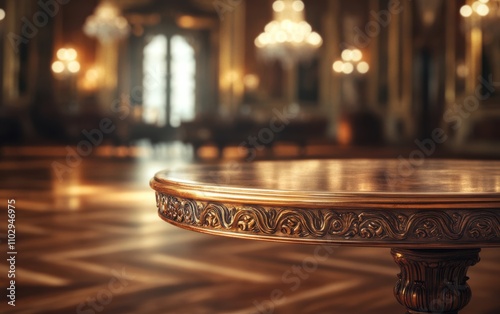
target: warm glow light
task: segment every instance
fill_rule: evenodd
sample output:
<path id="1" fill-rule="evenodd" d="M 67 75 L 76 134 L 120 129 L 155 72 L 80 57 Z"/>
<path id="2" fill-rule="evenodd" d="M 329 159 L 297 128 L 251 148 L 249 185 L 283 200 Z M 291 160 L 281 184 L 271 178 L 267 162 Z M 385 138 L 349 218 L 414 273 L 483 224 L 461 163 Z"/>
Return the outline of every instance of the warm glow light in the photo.
<path id="1" fill-rule="evenodd" d="M 60 48 L 57 52 L 56 54 L 58 59 L 64 61 L 69 61 L 76 60 L 77 56 L 77 53 L 75 49 L 71 48 Z"/>
<path id="2" fill-rule="evenodd" d="M 322 41 L 322 40 L 321 36 L 317 33 L 316 32 L 312 32 L 308 37 L 308 42 L 314 46 L 318 46 L 321 45 Z"/>
<path id="3" fill-rule="evenodd" d="M 333 66 L 333 70 L 338 73 L 351 74 L 356 69 L 358 73 L 363 74 L 367 73 L 369 70 L 369 65 L 366 61 L 361 61 L 363 56 L 362 52 L 358 49 L 344 49 L 341 54 L 341 59 L 343 60 L 338 60 L 334 62 Z"/>
<path id="4" fill-rule="evenodd" d="M 489 14 L 490 10 L 488 6 L 486 4 L 482 4 L 482 3 L 478 5 L 476 10 L 477 14 L 481 16 L 485 16 Z"/>
<path id="5" fill-rule="evenodd" d="M 258 76 L 254 74 L 246 74 L 243 81 L 245 86 L 248 91 L 251 91 L 256 90 L 259 85 L 260 81 Z"/>
<path id="6" fill-rule="evenodd" d="M 350 49 L 346 49 L 344 50 L 343 50 L 341 54 L 341 58 L 345 61 L 349 61 L 352 60 L 352 51 Z"/>
<path id="7" fill-rule="evenodd" d="M 299 43 L 303 41 L 304 39 L 304 35 L 299 33 L 294 33 L 292 36 L 292 41 L 296 43 Z"/>
<path id="8" fill-rule="evenodd" d="M 338 73 L 342 72 L 344 64 L 342 61 L 338 60 L 333 63 L 333 70 Z"/>
<path id="9" fill-rule="evenodd" d="M 80 68 L 80 65 L 78 61 L 70 61 L 68 65 L 68 69 L 71 73 L 75 73 L 79 72 Z"/>
<path id="10" fill-rule="evenodd" d="M 337 131 L 337 140 L 340 144 L 345 145 L 350 144 L 353 138 L 351 125 L 347 121 L 343 120 L 341 120 Z"/>
<path id="11" fill-rule="evenodd" d="M 112 1 L 102 1 L 97 7 L 92 15 L 87 18 L 83 27 L 83 29 L 86 35 L 97 38 L 100 42 L 111 42 L 122 38 L 128 35 L 129 29 L 128 21 L 122 16 L 118 7 Z"/>
<path id="12" fill-rule="evenodd" d="M 273 19 L 264 27 L 264 31 L 254 41 L 255 45 L 258 49 L 259 56 L 268 60 L 280 60 L 285 67 L 291 66 L 294 63 L 304 60 L 309 60 L 315 53 L 322 43 L 322 38 L 317 32 L 313 32 L 311 26 L 304 19 L 304 2 L 300 0 L 278 0 L 273 2 Z"/>
<path id="13" fill-rule="evenodd" d="M 100 74 L 100 70 L 96 67 L 92 67 L 85 72 L 84 80 L 82 82 L 82 86 L 84 89 L 89 91 L 94 90 L 98 87 L 99 83 Z"/>
<path id="14" fill-rule="evenodd" d="M 184 28 L 192 28 L 196 25 L 196 21 L 193 17 L 189 16 L 185 15 L 187 16 L 183 16 L 178 19 L 178 25 Z"/>
<path id="15" fill-rule="evenodd" d="M 274 2 L 272 7 L 275 12 L 282 12 L 284 10 L 285 6 L 284 2 L 280 0 Z"/>
<path id="16" fill-rule="evenodd" d="M 264 46 L 262 39 L 260 37 L 262 36 L 259 36 L 259 37 L 255 39 L 254 43 L 257 48 L 263 48 Z"/>
<path id="17" fill-rule="evenodd" d="M 68 60 L 68 53 L 67 49 L 63 48 L 60 48 L 57 52 L 57 58 L 61 60 Z"/>
<path id="18" fill-rule="evenodd" d="M 456 73 L 457 71 L 457 76 L 461 78 L 465 78 L 468 74 L 468 69 L 466 65 L 464 64 L 460 64 L 457 66 Z"/>
<path id="19" fill-rule="evenodd" d="M 95 81 L 99 79 L 99 70 L 96 68 L 90 68 L 90 69 L 86 71 L 85 78 L 88 80 Z"/>
<path id="20" fill-rule="evenodd" d="M 80 63 L 76 60 L 78 55 L 76 50 L 73 48 L 61 48 L 57 50 L 56 55 L 58 60 L 52 64 L 52 71 L 57 74 L 65 73 L 69 72 L 74 74 L 80 71 Z"/>
<path id="21" fill-rule="evenodd" d="M 53 72 L 58 74 L 63 72 L 65 68 L 64 64 L 60 61 L 54 61 L 51 67 Z"/>
<path id="22" fill-rule="evenodd" d="M 105 6 L 103 5 L 102 9 L 101 10 L 97 12 L 97 16 L 98 15 L 103 18 L 110 19 L 114 17 L 115 15 L 115 10 L 111 5 Z"/>
<path id="23" fill-rule="evenodd" d="M 231 84 L 237 81 L 239 81 L 240 77 L 239 73 L 236 71 L 232 70 L 232 71 L 227 72 L 225 76 L 225 79 L 228 84 Z"/>
<path id="24" fill-rule="evenodd" d="M 357 66 L 357 71 L 362 74 L 364 74 L 368 72 L 369 70 L 369 66 L 367 62 L 361 61 L 363 62 L 358 63 Z"/>
<path id="25" fill-rule="evenodd" d="M 342 72 L 345 74 L 349 74 L 353 72 L 354 68 L 353 64 L 349 63 L 344 63 L 343 66 Z"/>
<path id="26" fill-rule="evenodd" d="M 2 9 L 0 9 L 0 21 L 4 19 L 6 15 L 5 11 Z"/>
<path id="27" fill-rule="evenodd" d="M 497 23 L 498 17 L 497 11 L 500 1 L 498 0 L 491 2 L 487 0 L 478 0 L 474 1 L 470 0 L 471 5 L 465 5 L 460 8 L 460 15 L 464 18 L 466 30 L 468 31 L 474 29 L 481 29 L 490 27 Z"/>
<path id="28" fill-rule="evenodd" d="M 71 48 L 67 49 L 66 48 L 66 53 L 65 53 L 67 60 L 74 61 L 72 60 L 76 60 L 77 56 L 77 53 L 75 49 Z"/>
<path id="29" fill-rule="evenodd" d="M 284 43 L 287 39 L 287 33 L 283 31 L 280 31 L 276 33 L 276 37 L 275 38 L 278 43 Z"/>
<path id="30" fill-rule="evenodd" d="M 465 6 L 462 6 L 460 10 L 460 14 L 464 17 L 469 17 L 471 16 L 473 12 L 472 8 L 468 5 L 463 5 Z"/>
<path id="31" fill-rule="evenodd" d="M 353 61 L 357 62 L 361 60 L 362 58 L 362 52 L 358 49 L 353 49 L 355 50 L 351 50 L 351 57 Z"/>
<path id="32" fill-rule="evenodd" d="M 481 3 L 477 1 L 475 1 L 472 5 L 473 12 L 474 10 L 476 13 L 479 6 L 480 4 L 481 6 Z"/>
<path id="33" fill-rule="evenodd" d="M 293 10 L 299 12 L 303 10 L 304 10 L 304 3 L 301 1 L 294 1 L 292 5 Z"/>

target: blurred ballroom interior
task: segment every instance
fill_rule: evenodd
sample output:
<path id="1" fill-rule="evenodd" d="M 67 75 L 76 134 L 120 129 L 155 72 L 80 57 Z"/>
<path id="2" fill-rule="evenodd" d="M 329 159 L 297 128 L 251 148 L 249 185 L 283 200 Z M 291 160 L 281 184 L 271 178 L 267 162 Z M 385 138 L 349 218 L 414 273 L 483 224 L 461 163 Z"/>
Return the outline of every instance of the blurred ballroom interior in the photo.
<path id="1" fill-rule="evenodd" d="M 391 296 L 398 269 L 387 249 L 339 246 L 295 289 L 281 279 L 284 273 L 314 253 L 314 246 L 240 240 L 193 233 L 164 223 L 157 215 L 154 193 L 148 183 L 157 171 L 193 164 L 246 163 L 277 159 L 378 158 L 400 159 L 408 168 L 429 158 L 500 160 L 500 0 L 209 0 L 0 0 L 0 194 L 4 205 L 12 198 L 16 201 L 17 276 L 16 307 L 9 306 L 2 296 L 1 313 L 402 313 L 405 309 Z M 474 298 L 461 313 L 499 314 L 500 250 L 482 249 L 481 263 L 468 270 Z M 279 303 L 269 302 L 274 288 L 286 292 Z M 0 274 L 3 289 L 9 266 L 2 261 Z M 1 232 L 2 247 L 8 236 Z M 0 230 L 8 224 L 5 217 Z"/>

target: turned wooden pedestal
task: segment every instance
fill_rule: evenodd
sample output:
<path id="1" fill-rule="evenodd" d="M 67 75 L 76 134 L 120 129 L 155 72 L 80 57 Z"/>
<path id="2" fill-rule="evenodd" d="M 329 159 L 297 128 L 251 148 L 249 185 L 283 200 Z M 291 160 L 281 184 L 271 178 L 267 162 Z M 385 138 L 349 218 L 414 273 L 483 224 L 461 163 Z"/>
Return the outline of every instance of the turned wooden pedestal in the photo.
<path id="1" fill-rule="evenodd" d="M 394 291 L 396 299 L 407 308 L 408 313 L 443 313 L 452 314 L 456 313 L 467 305 L 471 298 L 471 290 L 466 280 L 470 279 L 466 276 L 468 268 L 479 262 L 479 249 L 459 250 L 425 250 L 391 249 L 395 261 L 401 269 Z"/>
<path id="2" fill-rule="evenodd" d="M 411 169 L 403 167 L 400 160 L 304 160 L 222 164 L 190 167 L 157 173 L 150 183 L 156 194 L 157 209 L 160 217 L 170 223 L 189 230 L 238 238 L 308 244 L 324 244 L 390 247 L 395 261 L 401 269 L 394 291 L 397 300 L 406 307 L 407 313 L 457 313 L 469 303 L 472 294 L 467 283 L 467 269 L 478 262 L 480 247 L 500 247 L 500 161 L 470 161 L 426 160 Z"/>

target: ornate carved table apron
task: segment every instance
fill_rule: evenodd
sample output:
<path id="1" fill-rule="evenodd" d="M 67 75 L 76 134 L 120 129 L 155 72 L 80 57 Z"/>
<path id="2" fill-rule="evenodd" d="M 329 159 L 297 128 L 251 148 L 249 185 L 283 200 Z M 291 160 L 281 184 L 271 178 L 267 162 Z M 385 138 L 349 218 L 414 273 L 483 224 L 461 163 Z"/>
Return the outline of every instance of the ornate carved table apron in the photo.
<path id="1" fill-rule="evenodd" d="M 456 313 L 470 302 L 471 292 L 467 282 L 466 269 L 479 261 L 480 248 L 500 246 L 500 161 L 414 160 L 305 160 L 301 161 L 279 161 L 192 166 L 186 168 L 157 173 L 150 183 L 156 194 L 157 208 L 162 219 L 177 226 L 194 231 L 239 238 L 300 243 L 390 247 L 395 261 L 401 269 L 394 291 L 396 299 L 407 308 L 407 313 Z"/>

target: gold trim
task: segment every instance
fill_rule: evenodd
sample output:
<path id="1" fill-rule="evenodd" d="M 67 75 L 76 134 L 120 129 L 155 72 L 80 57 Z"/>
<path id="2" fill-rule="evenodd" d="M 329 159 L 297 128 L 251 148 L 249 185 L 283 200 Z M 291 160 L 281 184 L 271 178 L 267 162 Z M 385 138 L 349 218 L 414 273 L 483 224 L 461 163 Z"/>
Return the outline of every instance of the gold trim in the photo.
<path id="1" fill-rule="evenodd" d="M 500 246 L 500 213 L 493 209 L 469 210 L 448 209 L 444 210 L 422 210 L 411 208 L 384 210 L 370 209 L 352 209 L 324 208 L 319 209 L 288 207 L 276 207 L 197 200 L 156 192 L 156 202 L 160 217 L 166 221 L 183 228 L 201 232 L 242 238 L 301 243 L 345 243 L 350 245 L 394 247 L 457 248 L 491 247 Z"/>
<path id="2" fill-rule="evenodd" d="M 428 193 L 416 193 L 412 195 L 408 194 L 384 192 L 385 193 L 354 192 L 348 193 L 344 192 L 334 193 L 286 191 L 232 187 L 206 183 L 202 185 L 194 183 L 160 179 L 155 176 L 150 182 L 150 186 L 156 191 L 185 198 L 209 201 L 214 200 L 222 202 L 232 202 L 268 206 L 279 206 L 284 204 L 288 206 L 310 208 L 320 208 L 329 207 L 333 205 L 338 208 L 350 208 L 354 206 L 361 208 L 371 208 L 375 207 L 383 209 L 392 208 L 406 208 L 410 207 L 423 209 L 450 208 L 461 208 L 465 209 L 480 208 L 491 208 L 500 209 L 500 201 L 497 193 L 468 194 L 442 193 L 438 194 Z"/>

